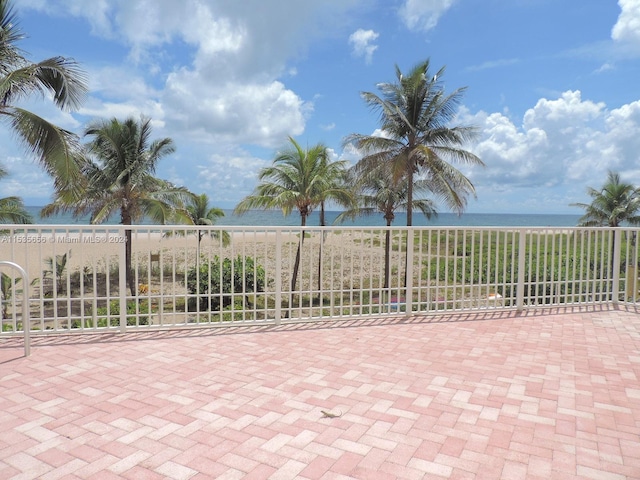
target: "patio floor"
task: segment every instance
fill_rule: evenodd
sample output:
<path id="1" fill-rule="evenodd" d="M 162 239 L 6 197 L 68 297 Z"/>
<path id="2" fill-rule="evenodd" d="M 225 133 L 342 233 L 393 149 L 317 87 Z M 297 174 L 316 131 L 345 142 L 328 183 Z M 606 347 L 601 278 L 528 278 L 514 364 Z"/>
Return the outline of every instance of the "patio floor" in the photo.
<path id="1" fill-rule="evenodd" d="M 283 325 L 279 327 L 243 327 L 102 335 L 34 337 L 30 357 L 24 358 L 21 338 L 0 339 L 0 478 L 183 479 L 437 479 L 441 478 L 532 479 L 640 479 L 640 315 L 632 311 L 603 309 L 473 314 Z M 323 417 L 322 410 L 343 415 L 338 418 Z"/>

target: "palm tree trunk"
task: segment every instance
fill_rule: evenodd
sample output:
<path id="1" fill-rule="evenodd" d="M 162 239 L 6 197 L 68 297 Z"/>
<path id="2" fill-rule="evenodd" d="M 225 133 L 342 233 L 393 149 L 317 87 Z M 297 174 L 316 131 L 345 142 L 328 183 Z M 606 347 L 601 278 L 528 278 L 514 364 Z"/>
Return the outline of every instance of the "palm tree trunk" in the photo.
<path id="1" fill-rule="evenodd" d="M 291 283 L 290 304 L 289 305 L 292 310 L 293 306 L 294 292 L 296 288 L 297 279 L 298 275 L 301 258 L 301 252 L 304 240 L 305 234 L 304 228 L 301 231 L 301 236 L 298 247 L 294 264 Z M 301 214 L 301 226 L 305 228 L 306 224 L 306 216 Z"/>
<path id="2" fill-rule="evenodd" d="M 408 172 L 407 201 L 407 226 L 410 227 L 412 226 L 412 214 L 413 192 L 413 182 L 414 174 L 412 165 Z"/>
<path id="3" fill-rule="evenodd" d="M 125 229 L 125 260 L 126 282 L 130 290 L 130 295 L 135 296 L 137 291 L 134 281 L 134 277 L 132 267 L 132 231 L 129 229 Z M 129 212 L 124 205 L 121 209 L 121 223 L 124 225 L 131 225 L 132 220 Z"/>
<path id="4" fill-rule="evenodd" d="M 409 170 L 408 177 L 407 200 L 407 227 L 412 227 L 412 217 L 413 183 L 414 173 L 413 169 L 413 165 L 411 165 Z M 404 282 L 403 286 L 406 287 L 407 283 L 408 259 L 408 235 L 411 233 L 408 228 L 407 232 L 405 254 L 405 263 Z"/>
<path id="5" fill-rule="evenodd" d="M 325 233 L 323 229 L 321 232 L 321 237 L 319 247 L 318 260 L 317 275 L 318 305 L 321 305 L 321 301 L 322 279 L 322 263 L 323 247 L 325 239 Z M 325 215 L 324 202 L 320 202 L 320 226 L 323 227 L 326 225 L 325 219 Z"/>
<path id="6" fill-rule="evenodd" d="M 385 290 L 389 288 L 390 280 L 390 254 L 391 232 L 390 228 L 388 228 L 385 234 L 385 252 L 384 279 L 384 283 L 383 287 Z M 391 226 L 391 221 L 387 221 L 387 227 Z"/>
<path id="7" fill-rule="evenodd" d="M 134 296 L 136 295 L 136 291 L 134 277 L 132 267 L 132 248 L 131 244 L 132 240 L 132 231 L 129 229 L 125 229 L 125 258 L 126 280 L 127 284 L 129 287 L 131 295 Z"/>

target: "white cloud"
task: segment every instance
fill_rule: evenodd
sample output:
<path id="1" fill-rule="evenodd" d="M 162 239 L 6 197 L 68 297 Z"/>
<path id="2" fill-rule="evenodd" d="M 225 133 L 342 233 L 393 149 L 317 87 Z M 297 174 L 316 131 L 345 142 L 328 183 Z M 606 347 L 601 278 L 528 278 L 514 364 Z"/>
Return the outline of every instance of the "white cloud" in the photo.
<path id="1" fill-rule="evenodd" d="M 255 157 L 246 152 L 226 151 L 227 152 L 212 154 L 198 169 L 198 175 L 197 186 L 192 188 L 193 191 L 210 192 L 210 197 L 213 204 L 220 203 L 237 203 L 238 199 L 250 194 L 255 186 L 257 174 L 260 169 L 267 166 L 270 162 Z"/>
<path id="2" fill-rule="evenodd" d="M 630 46 L 640 50 L 640 0 L 618 0 L 621 11 L 617 21 L 612 30 L 611 37 L 616 41 Z"/>
<path id="3" fill-rule="evenodd" d="M 53 15 L 71 15 L 88 19 L 95 33 L 129 46 L 133 66 L 94 68 L 98 75 L 92 75 L 92 98 L 87 101 L 81 113 L 88 116 L 114 116 L 141 113 L 154 117 L 160 115 L 171 128 L 172 136 L 184 134 L 211 143 L 222 141 L 267 146 L 277 145 L 288 135 L 298 135 L 303 132 L 307 116 L 314 106 L 288 88 L 282 81 L 296 70 L 287 64 L 293 56 L 303 52 L 310 41 L 331 31 L 335 23 L 363 0 L 245 0 L 239 3 L 220 0 L 100 0 L 88 3 L 84 0 L 27 0 L 23 8 L 36 8 Z M 189 63 L 171 64 L 178 58 L 188 59 Z M 152 75 L 142 71 L 145 64 Z"/>
<path id="4" fill-rule="evenodd" d="M 597 69 L 592 73 L 598 74 L 613 70 L 615 69 L 615 66 L 607 62 L 602 65 Z"/>
<path id="5" fill-rule="evenodd" d="M 449 9 L 450 9 L 457 0 L 406 0 L 399 10 L 399 15 L 408 28 L 414 30 L 420 30 L 427 31 L 435 27 L 440 17 Z"/>
<path id="6" fill-rule="evenodd" d="M 208 143 L 222 142 L 274 146 L 280 144 L 287 135 L 298 135 L 303 132 L 305 125 L 305 114 L 312 106 L 304 101 L 278 81 L 259 83 L 241 83 L 229 82 L 221 84 L 208 83 L 201 72 L 185 70 L 172 73 L 167 80 L 167 87 L 163 97 L 163 103 L 167 111 L 167 120 L 172 130 Z"/>
<path id="7" fill-rule="evenodd" d="M 474 169 L 468 172 L 479 189 L 478 196 L 499 197 L 504 204 L 508 198 L 507 211 L 531 211 L 532 201 L 542 209 L 544 205 L 555 210 L 582 199 L 586 186 L 598 187 L 609 169 L 620 172 L 629 182 L 640 183 L 640 173 L 637 166 L 637 153 L 640 149 L 640 100 L 609 111 L 604 104 L 582 99 L 580 91 L 566 91 L 557 99 L 541 99 L 525 113 L 521 126 L 501 113 L 479 113 L 471 115 L 463 110 L 461 117 L 462 122 L 478 125 L 482 133 L 472 149 L 487 165 L 485 169 Z M 531 194 L 537 190 L 544 191 L 548 198 L 544 199 Z M 496 204 L 492 211 L 500 211 L 500 206 Z"/>
<path id="8" fill-rule="evenodd" d="M 370 64 L 372 60 L 373 54 L 378 47 L 378 46 L 372 43 L 379 37 L 378 33 L 372 30 L 359 29 L 349 36 L 349 43 L 352 47 L 352 51 L 355 56 L 364 58 L 366 63 Z"/>
<path id="9" fill-rule="evenodd" d="M 487 61 L 481 64 L 468 67 L 467 70 L 470 71 L 478 71 L 496 68 L 518 64 L 519 60 L 515 58 L 511 58 L 509 59 L 503 59 L 491 61 Z"/>

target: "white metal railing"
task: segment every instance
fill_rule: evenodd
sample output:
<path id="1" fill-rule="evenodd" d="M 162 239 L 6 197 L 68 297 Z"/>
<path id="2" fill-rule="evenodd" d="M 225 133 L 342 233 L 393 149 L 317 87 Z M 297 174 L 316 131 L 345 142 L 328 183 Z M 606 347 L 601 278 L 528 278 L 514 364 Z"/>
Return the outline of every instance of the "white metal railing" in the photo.
<path id="1" fill-rule="evenodd" d="M 29 327 L 30 321 L 28 307 L 28 302 L 24 300 L 29 298 L 29 284 L 28 275 L 24 269 L 19 265 L 13 262 L 0 260 L 0 268 L 5 267 L 9 267 L 17 271 L 23 284 L 22 296 L 23 294 L 22 305 L 22 312 L 21 321 L 23 325 L 24 349 L 25 357 L 30 356 L 30 334 L 31 330 Z M 13 309 L 15 313 L 16 303 L 15 297 L 19 293 L 16 286 L 18 282 L 15 278 L 8 276 L 2 272 L 0 298 L 0 310 L 2 313 L 2 319 L 4 319 L 7 310 L 6 306 L 9 302 L 13 302 Z M 14 314 L 15 321 L 17 321 L 17 315 Z"/>
<path id="2" fill-rule="evenodd" d="M 423 314 L 442 312 L 533 308 L 543 306 L 619 303 L 634 303 L 639 300 L 637 229 L 567 228 L 315 227 L 247 227 L 7 225 L 0 236 L 0 259 L 18 263 L 34 281 L 27 300 L 14 297 L 3 315 L 0 337 L 23 331 L 19 307 L 28 306 L 32 330 L 44 333 L 118 331 L 188 326 L 256 324 L 360 317 Z M 131 235 L 131 273 L 128 279 L 126 271 L 127 230 Z M 384 265 L 388 238 L 388 268 Z"/>

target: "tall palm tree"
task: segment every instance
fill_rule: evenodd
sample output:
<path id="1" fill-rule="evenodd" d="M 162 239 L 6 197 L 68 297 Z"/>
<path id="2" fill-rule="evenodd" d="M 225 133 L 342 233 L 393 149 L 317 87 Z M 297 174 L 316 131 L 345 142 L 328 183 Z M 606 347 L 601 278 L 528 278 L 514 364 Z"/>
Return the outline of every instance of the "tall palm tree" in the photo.
<path id="1" fill-rule="evenodd" d="M 342 207 L 350 208 L 354 206 L 355 199 L 349 179 L 348 178 L 348 161 L 331 161 L 328 153 L 325 147 L 325 153 L 322 157 L 323 165 L 323 171 L 322 175 L 325 181 L 318 192 L 319 210 L 319 225 L 322 227 L 326 226 L 326 212 L 325 208 L 328 201 L 333 202 Z M 322 262 L 323 250 L 325 239 L 325 231 L 321 230 L 318 253 L 317 276 L 318 304 L 321 304 L 322 276 Z"/>
<path id="2" fill-rule="evenodd" d="M 191 194 L 184 188 L 175 186 L 154 176 L 158 162 L 175 151 L 173 142 L 169 137 L 150 142 L 151 128 L 151 119 L 143 117 L 138 121 L 131 117 L 121 121 L 116 119 L 96 121 L 86 128 L 85 134 L 92 138 L 87 147 L 89 154 L 94 156 L 95 160 L 88 157 L 84 159 L 82 171 L 86 181 L 86 186 L 79 196 L 68 190 L 57 191 L 53 202 L 44 208 L 42 214 L 46 216 L 62 211 L 71 211 L 76 216 L 90 214 L 91 223 L 102 223 L 119 210 L 121 225 L 132 225 L 146 217 L 159 224 L 186 218 L 183 203 Z M 131 266 L 131 229 L 125 231 L 126 238 L 125 255 L 127 284 L 133 296 L 137 291 Z"/>
<path id="3" fill-rule="evenodd" d="M 600 226 L 617 227 L 626 222 L 632 225 L 640 225 L 640 190 L 631 184 L 622 182 L 618 173 L 609 170 L 605 184 L 598 190 L 588 186 L 587 193 L 592 199 L 591 203 L 573 203 L 569 205 L 584 208 L 585 214 L 579 219 L 579 226 L 585 226 L 589 227 Z"/>
<path id="4" fill-rule="evenodd" d="M 223 210 L 219 208 L 209 206 L 209 198 L 206 193 L 201 193 L 203 194 L 190 196 L 185 207 L 187 224 L 207 226 L 214 225 L 217 221 L 225 215 Z M 223 245 L 228 245 L 230 241 L 230 236 L 228 232 L 223 232 L 211 231 L 209 235 L 213 238 L 221 238 Z M 197 231 L 198 241 L 197 254 L 197 258 L 200 259 L 200 247 L 201 241 L 207 231 L 203 229 Z"/>
<path id="5" fill-rule="evenodd" d="M 80 169 L 75 159 L 79 149 L 79 145 L 75 136 L 70 132 L 56 126 L 27 110 L 14 105 L 34 94 L 40 94 L 44 97 L 52 96 L 54 103 L 63 110 L 72 110 L 78 107 L 87 89 L 86 78 L 76 62 L 69 58 L 56 57 L 33 63 L 26 59 L 22 50 L 16 44 L 25 37 L 19 26 L 10 0 L 0 0 L 0 118 L 4 118 L 28 150 L 37 157 L 40 164 L 54 179 L 54 188 L 71 188 L 79 185 Z"/>
<path id="6" fill-rule="evenodd" d="M 349 218 L 353 219 L 358 216 L 367 216 L 381 213 L 386 222 L 387 227 L 391 226 L 395 218 L 395 211 L 407 209 L 409 184 L 404 177 L 398 180 L 394 179 L 388 165 L 383 166 L 358 179 L 354 183 L 357 191 L 356 206 L 341 213 L 336 220 L 341 222 Z M 428 219 L 438 215 L 432 200 L 418 197 L 413 199 L 413 208 L 420 210 Z M 391 232 L 389 228 L 385 231 L 385 247 L 384 280 L 383 288 L 387 289 L 389 285 L 390 273 L 390 260 Z M 426 180 L 418 180 L 413 187 L 413 194 L 419 196 L 428 194 L 430 186 Z"/>
<path id="7" fill-rule="evenodd" d="M 380 114 L 382 135 L 372 135 L 352 134 L 345 139 L 345 143 L 352 143 L 366 155 L 356 164 L 356 170 L 361 173 L 373 170 L 383 163 L 387 163 L 395 181 L 405 176 L 407 183 L 407 227 L 412 225 L 414 181 L 422 175 L 429 181 L 430 188 L 435 197 L 454 211 L 460 213 L 465 209 L 467 196 L 476 193 L 473 184 L 465 175 L 451 164 L 484 165 L 480 158 L 463 148 L 464 144 L 474 138 L 477 132 L 472 126 L 451 126 L 465 88 L 458 89 L 446 96 L 441 83 L 444 67 L 434 74 L 429 71 L 429 59 L 416 66 L 405 76 L 396 65 L 397 83 L 383 83 L 378 85 L 381 96 L 368 92 L 362 93 L 362 97 L 372 109 Z"/>
<path id="8" fill-rule="evenodd" d="M 305 149 L 296 142 L 293 138 L 289 137 L 290 146 L 277 154 L 271 166 L 262 169 L 258 175 L 259 183 L 252 194 L 241 200 L 234 210 L 235 214 L 242 214 L 251 209 L 281 209 L 286 217 L 294 208 L 298 210 L 302 227 L 306 226 L 307 219 L 315 207 L 333 191 L 329 184 L 336 177 L 329 174 L 334 169 L 338 169 L 342 162 L 327 162 L 327 148 L 321 144 Z M 300 239 L 294 265 L 291 282 L 292 297 L 296 287 L 301 255 L 305 233 L 303 228 Z"/>
<path id="9" fill-rule="evenodd" d="M 27 224 L 32 223 L 32 218 L 28 211 L 25 209 L 24 204 L 21 198 L 16 196 L 11 196 L 0 199 L 0 223 L 4 223 Z M 0 180 L 8 175 L 6 170 L 0 167 Z"/>

